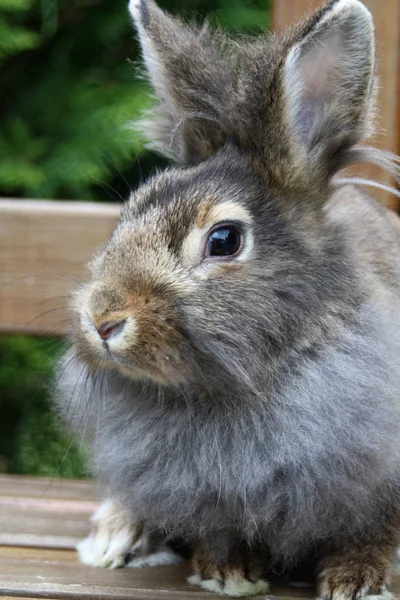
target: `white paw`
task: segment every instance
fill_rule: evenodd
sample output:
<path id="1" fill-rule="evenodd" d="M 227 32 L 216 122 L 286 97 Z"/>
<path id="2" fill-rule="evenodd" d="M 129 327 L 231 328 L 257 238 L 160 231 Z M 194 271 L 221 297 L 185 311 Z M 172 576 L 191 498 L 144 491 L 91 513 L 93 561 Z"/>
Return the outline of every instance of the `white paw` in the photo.
<path id="1" fill-rule="evenodd" d="M 124 566 L 126 557 L 128 554 L 138 550 L 141 544 L 141 527 L 134 524 L 131 517 L 128 513 L 110 499 L 101 504 L 91 519 L 93 524 L 92 531 L 89 536 L 77 545 L 77 548 L 81 562 L 88 565 L 111 568 L 116 568 Z"/>
<path id="2" fill-rule="evenodd" d="M 253 596 L 259 594 L 263 594 L 268 592 L 269 587 L 267 582 L 263 580 L 250 581 L 238 575 L 228 575 L 224 580 L 214 579 L 208 579 L 202 580 L 200 575 L 196 574 L 189 577 L 187 581 L 192 585 L 198 585 L 204 589 L 226 596 L 236 598 Z"/>
<path id="3" fill-rule="evenodd" d="M 139 556 L 135 557 L 129 561 L 126 565 L 128 567 L 140 568 L 167 565 L 176 564 L 182 561 L 182 558 L 171 549 L 167 547 L 156 552 L 147 555 Z"/>

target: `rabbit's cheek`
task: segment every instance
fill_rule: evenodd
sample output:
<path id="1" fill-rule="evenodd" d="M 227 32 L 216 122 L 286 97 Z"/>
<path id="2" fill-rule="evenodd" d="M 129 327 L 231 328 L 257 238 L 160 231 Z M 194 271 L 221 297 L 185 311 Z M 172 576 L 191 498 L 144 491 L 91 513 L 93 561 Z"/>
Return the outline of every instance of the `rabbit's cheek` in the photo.
<path id="1" fill-rule="evenodd" d="M 156 330 L 157 326 L 155 323 L 152 328 L 140 330 L 140 322 L 137 345 L 130 350 L 128 359 L 131 363 L 134 370 L 142 373 L 159 383 L 164 384 L 176 384 L 181 382 L 187 378 L 187 368 L 179 350 L 180 342 L 179 335 L 171 329 L 170 333 Z"/>

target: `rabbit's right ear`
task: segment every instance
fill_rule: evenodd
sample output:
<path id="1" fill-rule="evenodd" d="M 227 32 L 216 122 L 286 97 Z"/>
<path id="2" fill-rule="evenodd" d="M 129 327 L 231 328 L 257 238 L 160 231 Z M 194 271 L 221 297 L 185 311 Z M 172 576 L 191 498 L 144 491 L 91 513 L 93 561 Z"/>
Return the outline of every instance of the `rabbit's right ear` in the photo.
<path id="1" fill-rule="evenodd" d="M 151 0 L 130 0 L 129 9 L 138 33 L 148 77 L 159 102 L 158 106 L 152 108 L 151 116 L 140 123 L 142 132 L 148 140 L 148 145 L 162 154 L 181 163 L 197 163 L 207 158 L 225 143 L 227 136 L 219 118 L 226 110 L 229 103 L 229 96 L 232 85 L 229 59 L 223 58 L 217 43 L 209 34 L 206 27 L 201 28 L 191 27 L 165 13 Z"/>
<path id="2" fill-rule="evenodd" d="M 293 158 L 298 161 L 298 169 L 311 179 L 319 178 L 323 182 L 346 163 L 344 159 L 347 150 L 370 135 L 373 126 L 375 53 L 374 48 L 374 28 L 371 14 L 360 0 L 331 0 L 325 7 L 316 13 L 300 27 L 299 33 L 295 35 L 284 62 L 282 73 L 283 103 L 284 119 Z"/>

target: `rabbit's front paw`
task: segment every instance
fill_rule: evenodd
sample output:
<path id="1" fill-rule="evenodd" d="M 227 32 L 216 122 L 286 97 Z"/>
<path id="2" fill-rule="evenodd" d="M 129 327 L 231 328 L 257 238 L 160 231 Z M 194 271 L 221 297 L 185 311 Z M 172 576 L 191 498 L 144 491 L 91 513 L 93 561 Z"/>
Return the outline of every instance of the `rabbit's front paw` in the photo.
<path id="1" fill-rule="evenodd" d="M 111 500 L 107 500 L 101 504 L 92 517 L 92 530 L 89 536 L 78 544 L 77 548 L 81 562 L 87 565 L 114 568 L 125 566 L 128 557 L 139 551 L 142 539 L 142 525 L 134 523 L 129 513 Z"/>
<path id="2" fill-rule="evenodd" d="M 257 564 L 251 565 L 249 556 L 236 556 L 234 560 L 223 564 L 215 562 L 209 553 L 203 547 L 199 546 L 194 556 L 194 566 L 195 574 L 188 578 L 188 584 L 197 585 L 206 590 L 222 595 L 236 598 L 253 596 L 259 594 L 263 594 L 267 592 L 269 588 L 268 583 L 261 578 L 262 570 Z"/>
<path id="3" fill-rule="evenodd" d="M 384 551 L 380 553 L 378 549 L 369 548 L 364 551 L 354 550 L 341 556 L 335 555 L 327 558 L 322 562 L 319 576 L 318 595 L 318 600 L 394 600 L 394 596 L 386 588 L 387 577 L 390 566 L 390 554 Z"/>
<path id="4" fill-rule="evenodd" d="M 269 587 L 266 581 L 260 579 L 254 580 L 246 579 L 244 575 L 239 571 L 230 570 L 230 573 L 224 573 L 222 569 L 218 569 L 213 578 L 202 579 L 201 574 L 194 574 L 188 578 L 188 583 L 192 585 L 198 585 L 202 588 L 218 594 L 235 598 L 254 596 L 268 592 Z"/>

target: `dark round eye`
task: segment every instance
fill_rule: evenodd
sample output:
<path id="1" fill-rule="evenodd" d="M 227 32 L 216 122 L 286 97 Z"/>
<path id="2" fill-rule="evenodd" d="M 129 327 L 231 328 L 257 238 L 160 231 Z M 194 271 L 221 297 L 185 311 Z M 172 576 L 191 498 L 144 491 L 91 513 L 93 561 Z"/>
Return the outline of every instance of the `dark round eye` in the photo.
<path id="1" fill-rule="evenodd" d="M 205 256 L 208 257 L 227 257 L 236 255 L 240 250 L 242 243 L 242 236 L 240 231 L 234 226 L 225 224 L 213 230 L 208 237 Z"/>

